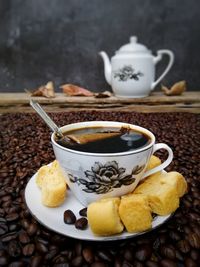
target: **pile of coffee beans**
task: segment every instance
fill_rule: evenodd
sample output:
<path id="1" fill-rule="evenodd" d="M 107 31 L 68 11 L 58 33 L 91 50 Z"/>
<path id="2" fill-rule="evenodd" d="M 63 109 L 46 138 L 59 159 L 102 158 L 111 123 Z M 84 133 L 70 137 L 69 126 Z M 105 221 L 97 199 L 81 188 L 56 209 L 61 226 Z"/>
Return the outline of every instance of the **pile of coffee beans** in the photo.
<path id="1" fill-rule="evenodd" d="M 5 114 L 0 116 L 0 240 L 0 266 L 19 267 L 45 267 L 49 266 L 56 267 L 89 267 L 178 267 L 200 267 L 200 118 L 199 114 L 179 113 L 141 114 L 132 112 L 113 112 L 81 111 L 77 112 L 56 113 L 50 114 L 59 126 L 75 122 L 93 120 L 109 120 L 133 123 L 147 128 L 154 133 L 158 142 L 164 142 L 171 146 L 174 152 L 174 160 L 167 169 L 181 172 L 185 177 L 188 183 L 188 192 L 181 200 L 180 207 L 164 225 L 146 234 L 130 239 L 112 242 L 94 242 L 82 241 L 63 236 L 49 230 L 36 221 L 27 208 L 24 199 L 24 190 L 28 181 L 41 166 L 55 160 L 50 141 L 50 131 L 36 114 Z M 159 152 L 158 156 L 165 158 L 165 154 Z"/>

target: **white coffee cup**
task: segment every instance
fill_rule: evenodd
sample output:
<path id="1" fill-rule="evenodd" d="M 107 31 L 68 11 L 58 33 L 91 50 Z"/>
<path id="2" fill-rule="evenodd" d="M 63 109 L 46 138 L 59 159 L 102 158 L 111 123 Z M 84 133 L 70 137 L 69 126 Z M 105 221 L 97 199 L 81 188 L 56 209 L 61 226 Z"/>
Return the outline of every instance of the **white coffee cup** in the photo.
<path id="1" fill-rule="evenodd" d="M 61 127 L 61 131 L 65 132 L 77 129 L 92 127 L 116 127 L 120 129 L 122 127 L 128 127 L 134 130 L 142 132 L 150 138 L 150 142 L 145 146 L 135 150 L 116 153 L 94 153 L 77 151 L 62 146 L 57 143 L 55 139 L 55 133 L 52 134 L 51 139 L 55 155 L 61 166 L 66 176 L 67 183 L 77 199 L 85 206 L 92 202 L 102 198 L 121 196 L 126 194 L 132 192 L 141 180 L 154 173 L 161 171 L 169 165 L 173 158 L 173 153 L 171 149 L 167 144 L 161 143 L 155 144 L 155 137 L 152 132 L 142 127 L 122 122 L 104 121 L 92 121 L 88 122 L 79 122 Z M 164 149 L 168 151 L 168 158 L 160 165 L 148 171 L 145 171 L 146 168 L 151 156 L 159 149 Z"/>

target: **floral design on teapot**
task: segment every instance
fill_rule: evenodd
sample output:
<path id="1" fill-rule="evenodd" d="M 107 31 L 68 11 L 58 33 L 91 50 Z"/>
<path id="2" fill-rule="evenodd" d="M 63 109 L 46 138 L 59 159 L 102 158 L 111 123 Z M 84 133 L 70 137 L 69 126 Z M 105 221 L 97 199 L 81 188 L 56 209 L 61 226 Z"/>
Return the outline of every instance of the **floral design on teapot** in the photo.
<path id="1" fill-rule="evenodd" d="M 133 79 L 137 81 L 140 79 L 138 78 L 144 76 L 144 75 L 141 71 L 135 72 L 134 68 L 130 65 L 126 65 L 122 68 L 121 68 L 118 70 L 114 72 L 114 78 L 118 78 L 119 81 L 126 81 L 130 79 Z"/>
<path id="2" fill-rule="evenodd" d="M 131 173 L 129 174 L 125 174 L 126 170 L 125 168 L 121 167 L 119 167 L 117 162 L 115 161 L 110 161 L 104 164 L 103 164 L 99 162 L 95 162 L 95 163 L 91 168 L 91 170 L 87 170 L 84 172 L 87 179 L 86 179 L 75 177 L 71 174 L 69 174 L 70 181 L 73 183 L 78 183 L 79 185 L 81 184 L 85 186 L 82 190 L 88 193 L 92 193 L 101 194 L 107 193 L 111 191 L 115 188 L 119 188 L 123 185 L 128 185 L 133 184 L 135 180 L 134 175 L 138 174 L 144 169 L 145 165 L 140 166 L 138 165 L 133 168 Z"/>

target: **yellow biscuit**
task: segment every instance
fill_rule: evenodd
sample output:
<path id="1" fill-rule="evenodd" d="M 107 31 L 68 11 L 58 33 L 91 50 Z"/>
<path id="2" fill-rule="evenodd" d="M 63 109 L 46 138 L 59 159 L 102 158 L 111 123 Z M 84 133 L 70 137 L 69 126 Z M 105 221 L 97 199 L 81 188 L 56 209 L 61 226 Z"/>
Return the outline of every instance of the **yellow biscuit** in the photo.
<path id="1" fill-rule="evenodd" d="M 149 204 L 151 208 L 152 212 L 153 212 L 159 215 L 166 215 L 171 213 L 175 211 L 179 206 L 179 198 L 177 193 L 176 188 L 175 188 L 169 184 L 165 183 L 160 183 L 157 181 L 151 183 L 147 180 L 141 184 L 134 190 L 133 194 L 142 194 L 147 196 L 148 198 Z"/>
<path id="2" fill-rule="evenodd" d="M 36 184 L 39 185 L 37 186 L 41 188 L 42 186 L 42 184 L 43 180 L 49 171 L 49 169 L 50 167 L 46 165 L 45 165 L 41 167 L 38 171 L 36 178 Z"/>
<path id="3" fill-rule="evenodd" d="M 174 171 L 161 175 L 161 180 L 164 184 L 165 183 L 169 184 L 175 188 L 177 193 L 179 197 L 182 197 L 187 191 L 187 183 L 185 179 L 182 174 L 181 174 L 177 172 Z"/>
<path id="4" fill-rule="evenodd" d="M 130 194 L 121 198 L 121 202 L 119 207 L 119 211 L 120 217 L 128 232 L 137 232 L 144 231 L 151 228 L 152 218 L 151 214 L 151 210 L 148 204 L 148 198 L 144 195 Z"/>
<path id="5" fill-rule="evenodd" d="M 90 226 L 93 233 L 97 235 L 104 236 L 112 235 L 117 234 L 122 232 L 124 227 L 120 220 L 119 214 L 118 212 L 120 200 L 119 198 L 110 198 L 106 199 L 103 199 L 99 201 L 89 204 L 87 211 L 87 214 L 88 222 Z"/>
<path id="6" fill-rule="evenodd" d="M 56 207 L 60 205 L 64 202 L 66 196 L 67 190 L 65 178 L 62 172 L 62 170 L 57 160 L 56 160 L 49 166 L 44 166 L 39 169 L 38 174 L 36 178 L 36 182 L 37 184 L 41 189 L 42 200 L 42 204 L 49 207 Z"/>
<path id="7" fill-rule="evenodd" d="M 153 184 L 157 183 L 164 184 L 168 184 L 175 188 L 177 193 L 178 197 L 181 197 L 186 193 L 187 189 L 187 183 L 184 177 L 179 173 L 174 171 L 172 172 L 165 173 L 165 172 L 160 173 L 156 173 L 146 178 L 143 183 Z"/>
<path id="8" fill-rule="evenodd" d="M 45 182 L 42 187 L 42 204 L 49 207 L 56 207 L 60 205 L 64 202 L 66 195 L 66 183 L 62 180 L 56 177 L 52 176 L 48 176 L 47 178 L 46 176 Z"/>
<path id="9" fill-rule="evenodd" d="M 146 168 L 146 172 L 148 170 L 150 170 L 160 165 L 161 164 L 161 160 L 157 157 L 153 155 L 151 156 Z"/>

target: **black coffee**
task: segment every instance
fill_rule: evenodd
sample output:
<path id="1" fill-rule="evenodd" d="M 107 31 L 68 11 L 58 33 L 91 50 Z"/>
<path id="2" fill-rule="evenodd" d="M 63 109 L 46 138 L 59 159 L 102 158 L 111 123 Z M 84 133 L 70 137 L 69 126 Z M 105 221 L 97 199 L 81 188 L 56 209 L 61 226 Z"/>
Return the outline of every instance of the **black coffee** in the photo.
<path id="1" fill-rule="evenodd" d="M 133 130 L 129 128 L 124 127 L 120 128 L 116 127 L 90 127 L 78 129 L 71 131 L 64 132 L 64 135 L 70 137 L 72 142 L 63 142 L 63 140 L 57 139 L 56 142 L 62 146 L 68 148 L 78 151 L 96 153 L 116 153 L 129 151 L 138 149 L 144 147 L 150 143 L 150 137 L 144 133 L 140 131 Z"/>

